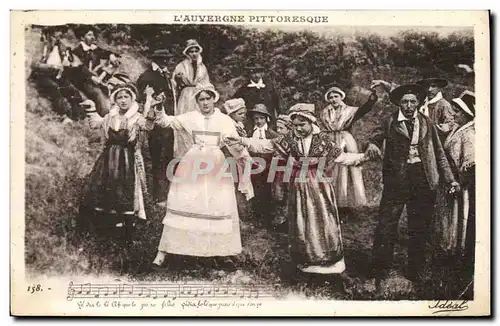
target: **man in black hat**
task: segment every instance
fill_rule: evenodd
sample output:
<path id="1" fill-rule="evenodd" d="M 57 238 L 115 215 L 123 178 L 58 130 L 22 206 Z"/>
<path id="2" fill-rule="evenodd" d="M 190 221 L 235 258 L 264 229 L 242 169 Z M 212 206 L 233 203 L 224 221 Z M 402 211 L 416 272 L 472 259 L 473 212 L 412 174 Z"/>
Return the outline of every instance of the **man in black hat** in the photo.
<path id="1" fill-rule="evenodd" d="M 407 206 L 409 243 L 408 247 L 408 278 L 417 282 L 422 280 L 426 264 L 426 254 L 425 247 L 427 243 L 436 195 L 435 191 L 439 182 L 445 182 L 450 188 L 450 192 L 456 192 L 460 187 L 455 180 L 444 152 L 436 127 L 427 116 L 417 111 L 425 97 L 425 89 L 415 84 L 408 84 L 397 87 L 390 94 L 390 100 L 399 107 L 398 111 L 389 118 L 386 123 L 377 130 L 370 139 L 370 143 L 365 154 L 372 159 L 382 155 L 380 150 L 384 145 L 383 170 L 383 181 L 384 187 L 379 209 L 379 222 L 375 232 L 375 237 L 373 247 L 373 266 L 377 285 L 384 278 L 391 267 L 393 257 L 394 245 L 397 241 L 398 225 L 404 206 Z"/>
<path id="2" fill-rule="evenodd" d="M 254 108 L 256 104 L 264 104 L 269 112 L 271 119 L 270 125 L 274 128 L 277 116 L 277 110 L 279 109 L 280 101 L 279 96 L 271 80 L 266 79 L 264 72 L 265 68 L 258 64 L 247 66 L 246 69 L 248 73 L 245 84 L 236 91 L 232 97 L 235 98 L 243 98 L 248 108 Z M 247 129 L 251 124 L 247 124 Z"/>
<path id="3" fill-rule="evenodd" d="M 154 51 L 150 56 L 151 63 L 147 69 L 139 77 L 136 83 L 138 90 L 138 102 L 144 104 L 146 101 L 146 90 L 148 87 L 152 88 L 153 94 L 157 107 L 162 107 L 166 114 L 170 115 L 174 115 L 174 102 L 172 88 L 170 82 L 170 74 L 167 68 L 167 64 L 169 57 L 169 52 L 163 49 Z M 171 128 L 161 128 L 155 125 L 154 129 L 150 131 L 148 141 L 152 163 L 153 185 L 153 199 L 161 205 L 166 203 L 168 180 L 167 182 L 166 171 L 168 164 L 173 156 L 173 132 Z"/>
<path id="4" fill-rule="evenodd" d="M 76 27 L 75 32 L 76 36 L 80 39 L 80 43 L 72 50 L 72 54 L 76 56 L 82 63 L 78 71 L 71 74 L 72 82 L 90 99 L 96 104 L 96 108 L 99 115 L 103 116 L 109 112 L 109 99 L 98 76 L 94 72 L 95 68 L 101 66 L 101 61 L 109 60 L 111 64 L 118 64 L 118 59 L 119 55 L 107 50 L 102 49 L 96 45 L 96 29 L 91 25 L 85 25 Z"/>
<path id="5" fill-rule="evenodd" d="M 424 78 L 416 83 L 426 91 L 426 97 L 422 102 L 419 111 L 428 117 L 432 123 L 434 123 L 440 132 L 441 140 L 448 133 L 452 126 L 453 122 L 453 115 L 451 105 L 443 96 L 443 88 L 447 86 L 448 82 L 447 80 L 439 78 Z M 389 92 L 398 87 L 399 85 L 381 80 L 374 80 L 371 86 L 372 88 L 380 85 L 384 87 L 385 91 Z"/>

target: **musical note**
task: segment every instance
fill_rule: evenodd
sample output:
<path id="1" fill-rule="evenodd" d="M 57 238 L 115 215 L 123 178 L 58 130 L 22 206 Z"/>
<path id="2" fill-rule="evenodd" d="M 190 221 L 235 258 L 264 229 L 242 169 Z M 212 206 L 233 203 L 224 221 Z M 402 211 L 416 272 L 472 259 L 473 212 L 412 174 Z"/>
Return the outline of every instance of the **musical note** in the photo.
<path id="1" fill-rule="evenodd" d="M 74 297 L 75 293 L 75 290 L 73 288 L 73 284 L 72 280 L 69 284 L 68 289 L 68 294 L 67 299 L 68 301 L 72 301 Z"/>
<path id="2" fill-rule="evenodd" d="M 108 296 L 109 292 L 109 288 L 107 287 L 97 287 L 97 293 L 95 295 L 96 298 L 101 296 L 100 295 L 101 290 L 107 289 L 105 290 L 107 291 L 103 294 L 106 296 Z"/>
<path id="3" fill-rule="evenodd" d="M 84 283 L 76 284 L 72 281 L 68 285 L 67 300 L 70 301 L 76 298 L 97 298 L 101 297 L 112 298 L 126 298 L 147 299 L 168 298 L 172 300 L 179 298 L 195 298 L 199 297 L 208 298 L 224 298 L 237 297 L 241 299 L 248 298 L 257 298 L 271 296 L 274 292 L 272 286 L 246 285 L 226 285 L 204 284 L 180 284 L 176 285 L 172 284 L 140 284 L 140 286 L 136 286 L 129 284 L 98 284 Z M 270 290 L 267 293 L 266 289 Z"/>
<path id="4" fill-rule="evenodd" d="M 92 287 L 91 283 L 86 283 L 81 285 L 81 288 L 79 293 L 81 294 L 83 292 L 83 288 L 86 287 L 87 289 L 86 294 L 89 295 L 90 295 Z"/>
<path id="5" fill-rule="evenodd" d="M 181 292 L 181 294 L 186 294 L 191 295 L 192 292 L 191 287 L 183 286 Z M 186 289 L 187 287 L 188 291 L 186 293 Z"/>
<path id="6" fill-rule="evenodd" d="M 174 300 L 176 299 L 178 295 L 178 291 L 168 290 L 167 289 L 165 296 L 164 294 L 165 299 L 167 297 L 169 297 L 169 293 L 171 296 L 172 294 L 171 299 Z"/>
<path id="7" fill-rule="evenodd" d="M 157 297 L 157 290 L 156 290 L 149 288 L 148 289 L 148 294 L 146 296 L 147 298 L 151 298 L 152 297 L 154 299 L 158 298 Z M 151 294 L 154 292 L 154 295 Z"/>
<path id="8" fill-rule="evenodd" d="M 128 285 L 129 284 L 124 284 L 121 286 L 120 293 L 121 294 L 125 292 L 125 288 L 128 287 L 129 289 L 128 294 L 132 295 L 132 294 L 134 290 L 134 286 Z"/>

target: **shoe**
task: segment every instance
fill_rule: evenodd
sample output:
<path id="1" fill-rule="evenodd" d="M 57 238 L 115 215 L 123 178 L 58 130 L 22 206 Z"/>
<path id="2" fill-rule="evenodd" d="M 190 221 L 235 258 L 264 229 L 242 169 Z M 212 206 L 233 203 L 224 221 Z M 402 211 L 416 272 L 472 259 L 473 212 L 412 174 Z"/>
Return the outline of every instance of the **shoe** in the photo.
<path id="1" fill-rule="evenodd" d="M 155 258 L 155 259 L 152 264 L 152 269 L 157 271 L 161 271 L 166 269 L 162 266 L 165 260 L 166 255 L 164 252 L 160 251 L 158 251 L 157 255 Z"/>

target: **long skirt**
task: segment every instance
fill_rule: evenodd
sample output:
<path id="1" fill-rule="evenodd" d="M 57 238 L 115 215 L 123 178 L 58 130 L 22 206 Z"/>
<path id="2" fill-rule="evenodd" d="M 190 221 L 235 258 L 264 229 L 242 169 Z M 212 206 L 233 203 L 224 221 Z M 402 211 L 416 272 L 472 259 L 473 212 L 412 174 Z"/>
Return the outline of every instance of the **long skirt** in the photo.
<path id="1" fill-rule="evenodd" d="M 292 261 L 304 272 L 326 274 L 333 274 L 342 273 L 345 269 L 340 224 L 336 204 L 335 193 L 332 184 L 328 182 L 319 182 L 314 173 L 310 171 L 307 177 L 307 182 L 301 183 L 290 183 L 288 203 L 289 225 Z"/>
<path id="2" fill-rule="evenodd" d="M 348 166 L 337 164 L 333 167 L 332 176 L 334 179 L 333 183 L 337 200 L 337 204 L 339 208 L 353 208 L 367 205 L 367 201 L 362 173 L 362 167 L 358 166 Z M 341 131 L 339 132 L 334 132 L 334 137 L 336 144 L 341 145 L 345 144 L 345 151 L 349 153 L 359 153 L 359 152 L 356 142 L 351 133 L 347 131 Z"/>
<path id="3" fill-rule="evenodd" d="M 172 181 L 167 201 L 166 215 L 163 221 L 164 226 L 158 250 L 169 253 L 182 255 L 206 257 L 217 256 L 229 256 L 239 254 L 242 249 L 240 234 L 239 218 L 235 193 L 234 180 L 231 175 L 222 177 L 220 173 L 226 172 L 224 155 L 219 147 L 200 147 L 196 145 L 190 149 L 179 163 Z M 194 174 L 196 168 L 211 171 L 204 174 Z M 205 162 L 212 162 L 212 169 Z"/>
<path id="4" fill-rule="evenodd" d="M 459 258 L 464 255 L 467 250 L 469 252 L 471 232 L 471 223 L 476 222 L 473 220 L 475 213 L 474 190 L 467 188 L 462 189 L 456 196 L 451 196 L 448 192 L 447 186 L 442 185 L 438 188 L 436 206 L 433 220 L 432 237 L 436 254 L 442 254 L 452 256 Z"/>
<path id="5" fill-rule="evenodd" d="M 140 150 L 135 148 L 135 144 L 108 144 L 96 162 L 89 176 L 89 181 L 82 206 L 86 209 L 98 213 L 102 213 L 99 216 L 115 220 L 121 218 L 125 215 L 146 219 L 143 196 L 146 188 L 143 158 Z M 110 130 L 110 138 L 115 137 L 113 132 Z"/>

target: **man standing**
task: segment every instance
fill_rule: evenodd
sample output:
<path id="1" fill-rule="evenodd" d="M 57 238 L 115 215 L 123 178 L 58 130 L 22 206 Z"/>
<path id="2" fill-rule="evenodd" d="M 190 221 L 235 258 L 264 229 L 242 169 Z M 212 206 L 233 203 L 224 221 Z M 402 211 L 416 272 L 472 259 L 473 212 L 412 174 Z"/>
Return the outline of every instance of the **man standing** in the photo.
<path id="1" fill-rule="evenodd" d="M 451 105 L 443 96 L 442 89 L 447 86 L 448 82 L 447 80 L 439 78 L 424 78 L 416 83 L 427 90 L 427 96 L 423 104 L 419 110 L 420 112 L 428 117 L 435 124 L 442 134 L 447 134 L 451 129 L 453 121 L 453 113 Z"/>
<path id="2" fill-rule="evenodd" d="M 268 111 L 271 118 L 270 127 L 275 128 L 275 125 L 280 102 L 278 94 L 274 86 L 271 81 L 265 78 L 264 72 L 265 68 L 258 64 L 247 66 L 248 76 L 247 81 L 243 86 L 238 89 L 232 97 L 235 98 L 243 98 L 248 108 L 254 108 L 256 104 L 264 104 Z M 251 121 L 248 121 L 246 128 L 251 128 Z"/>
<path id="3" fill-rule="evenodd" d="M 382 156 L 380 148 L 384 147 L 383 166 L 383 181 L 384 187 L 379 209 L 379 222 L 375 232 L 375 236 L 373 248 L 373 264 L 377 285 L 384 278 L 391 267 L 393 259 L 394 244 L 397 240 L 398 223 L 405 204 L 408 212 L 408 278 L 413 281 L 421 281 L 426 267 L 426 253 L 425 249 L 434 207 L 436 188 L 439 182 L 446 182 L 450 187 L 450 193 L 459 190 L 459 185 L 455 181 L 438 136 L 438 132 L 435 126 L 428 117 L 417 111 L 425 97 L 425 89 L 416 84 L 408 84 L 397 87 L 390 94 L 390 100 L 400 109 L 388 119 L 385 125 L 375 132 L 366 151 L 367 157 L 374 158 Z"/>
<path id="4" fill-rule="evenodd" d="M 167 115 L 174 115 L 174 102 L 169 73 L 167 65 L 169 51 L 165 50 L 156 50 L 150 56 L 151 62 L 147 70 L 140 75 L 136 83 L 138 90 L 138 101 L 143 104 L 146 102 L 146 91 L 153 91 L 152 95 L 156 103 L 154 109 L 156 110 L 163 109 Z M 171 128 L 161 128 L 155 125 L 154 129 L 150 131 L 148 141 L 152 164 L 153 184 L 153 200 L 161 205 L 166 203 L 168 180 L 167 182 L 166 171 L 168 164 L 173 156 L 173 132 Z M 149 86 L 153 90 L 147 90 Z"/>
<path id="5" fill-rule="evenodd" d="M 436 125 L 441 134 L 441 136 L 448 133 L 452 126 L 453 120 L 453 115 L 451 105 L 443 96 L 442 89 L 448 84 L 448 80 L 437 78 L 425 78 L 415 83 L 422 87 L 426 92 L 426 97 L 419 109 L 420 112 L 429 118 L 432 123 Z M 399 86 L 399 85 L 382 80 L 373 80 L 371 87 L 382 86 L 385 91 L 390 92 Z"/>

